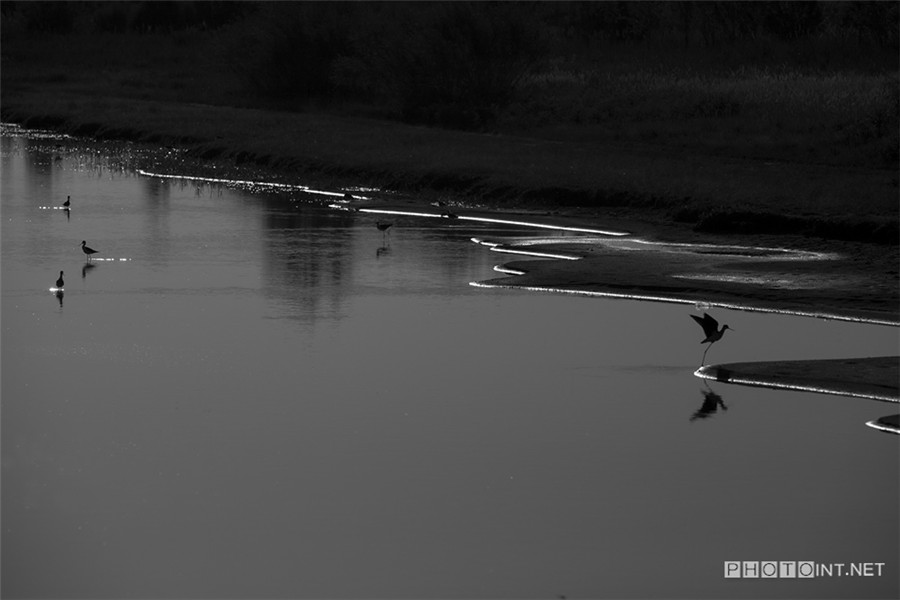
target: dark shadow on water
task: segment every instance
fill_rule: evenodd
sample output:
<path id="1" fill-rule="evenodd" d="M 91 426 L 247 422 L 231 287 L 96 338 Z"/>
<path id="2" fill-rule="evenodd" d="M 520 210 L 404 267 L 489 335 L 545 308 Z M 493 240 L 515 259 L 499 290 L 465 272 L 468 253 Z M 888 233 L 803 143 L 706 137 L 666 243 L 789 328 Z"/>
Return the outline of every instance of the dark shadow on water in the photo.
<path id="1" fill-rule="evenodd" d="M 385 245 L 387 246 L 382 246 L 376 249 L 376 258 L 380 258 L 380 257 L 388 255 L 392 252 L 390 246 Z"/>
<path id="2" fill-rule="evenodd" d="M 55 292 L 55 295 L 59 303 L 59 306 L 61 310 L 63 307 L 63 302 L 64 292 L 61 288 Z"/>
<path id="3" fill-rule="evenodd" d="M 727 408 L 721 396 L 715 392 L 707 385 L 706 389 L 700 389 L 703 396 L 703 402 L 700 408 L 696 410 L 689 420 L 692 422 L 699 419 L 706 419 L 711 417 L 717 413 L 720 407 L 724 412 Z"/>

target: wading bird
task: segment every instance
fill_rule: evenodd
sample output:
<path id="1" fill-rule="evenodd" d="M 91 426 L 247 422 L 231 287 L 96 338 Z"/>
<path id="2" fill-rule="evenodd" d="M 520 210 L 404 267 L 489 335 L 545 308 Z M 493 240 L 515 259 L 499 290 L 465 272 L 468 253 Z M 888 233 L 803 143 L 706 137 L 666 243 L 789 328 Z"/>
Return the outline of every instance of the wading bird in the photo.
<path id="1" fill-rule="evenodd" d="M 63 271 L 60 271 L 60 273 L 59 277 L 56 281 L 56 288 L 61 290 L 64 286 Z"/>
<path id="2" fill-rule="evenodd" d="M 81 243 L 81 247 L 88 260 L 91 260 L 91 255 L 92 255 L 99 252 L 87 246 L 86 245 L 86 241 L 82 241 Z"/>
<path id="3" fill-rule="evenodd" d="M 387 231 L 391 226 L 392 228 L 392 223 L 388 222 L 376 221 L 376 225 L 377 229 L 383 233 L 383 241 L 384 243 L 384 238 Z"/>
<path id="4" fill-rule="evenodd" d="M 67 200 L 63 203 L 63 207 L 67 210 L 70 206 L 70 196 L 67 196 Z"/>
<path id="5" fill-rule="evenodd" d="M 709 343 L 703 355 L 701 362 L 701 367 L 705 362 L 705 356 L 712 344 L 721 339 L 726 329 L 730 329 L 729 325 L 724 325 L 720 331 L 718 328 L 718 321 L 705 312 L 702 318 L 693 315 L 689 315 L 702 327 L 706 337 L 699 343 Z"/>

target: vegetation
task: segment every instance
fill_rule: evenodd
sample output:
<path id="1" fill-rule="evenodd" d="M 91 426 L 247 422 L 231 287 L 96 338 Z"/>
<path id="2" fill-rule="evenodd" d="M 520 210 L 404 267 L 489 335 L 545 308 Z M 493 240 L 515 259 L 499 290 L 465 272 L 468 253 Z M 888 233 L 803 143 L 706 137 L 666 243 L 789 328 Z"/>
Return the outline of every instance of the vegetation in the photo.
<path id="1" fill-rule="evenodd" d="M 83 131 L 140 130 L 157 134 L 171 122 L 183 127 L 182 140 L 203 140 L 207 148 L 230 136 L 225 125 L 260 118 L 231 112 L 213 133 L 188 107 L 197 105 L 278 111 L 280 121 L 320 132 L 316 119 L 355 140 L 318 141 L 319 152 L 294 147 L 282 150 L 295 165 L 312 156 L 361 173 L 415 168 L 425 180 L 471 191 L 493 180 L 495 198 L 519 195 L 524 181 L 570 191 L 554 195 L 559 201 L 590 203 L 624 197 L 679 207 L 679 220 L 719 224 L 724 207 L 760 228 L 784 201 L 785 189 L 798 193 L 796 211 L 807 215 L 827 208 L 828 214 L 862 212 L 860 201 L 884 216 L 885 202 L 896 205 L 900 95 L 898 89 L 898 4 L 894 2 L 461 2 L 416 3 L 348 2 L 2 2 L 2 107 L 5 118 L 51 117 L 58 122 L 76 121 Z M 738 178 L 746 194 L 737 189 L 728 158 L 791 165 L 881 170 L 843 177 L 854 184 L 798 184 L 824 178 L 809 171 L 782 182 L 754 181 L 752 165 Z M 234 134 L 230 153 L 270 158 L 289 143 L 285 138 L 265 151 L 254 138 L 263 133 Z M 424 164 L 399 166 L 411 139 L 418 145 L 437 144 Z M 518 156 L 489 154 L 516 148 L 525 136 L 549 154 L 541 157 L 518 150 Z M 454 136 L 434 128 L 490 134 L 497 139 Z M 793 214 L 779 221 L 779 231 L 796 226 Z M 706 166 L 685 174 L 686 158 Z M 360 141 L 355 159 L 347 156 L 348 144 Z M 430 126 L 426 129 L 404 129 L 401 124 Z"/>

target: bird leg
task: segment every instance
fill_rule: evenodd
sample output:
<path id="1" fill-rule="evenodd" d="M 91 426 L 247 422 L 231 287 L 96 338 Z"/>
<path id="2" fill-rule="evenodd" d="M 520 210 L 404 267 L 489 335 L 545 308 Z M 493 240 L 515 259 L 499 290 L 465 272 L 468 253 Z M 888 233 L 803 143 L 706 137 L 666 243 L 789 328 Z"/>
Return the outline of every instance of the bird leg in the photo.
<path id="1" fill-rule="evenodd" d="M 701 366 L 704 366 L 705 364 L 705 358 L 708 351 L 711 348 L 712 344 L 711 342 L 707 347 L 703 354 L 703 356 L 701 360 Z"/>

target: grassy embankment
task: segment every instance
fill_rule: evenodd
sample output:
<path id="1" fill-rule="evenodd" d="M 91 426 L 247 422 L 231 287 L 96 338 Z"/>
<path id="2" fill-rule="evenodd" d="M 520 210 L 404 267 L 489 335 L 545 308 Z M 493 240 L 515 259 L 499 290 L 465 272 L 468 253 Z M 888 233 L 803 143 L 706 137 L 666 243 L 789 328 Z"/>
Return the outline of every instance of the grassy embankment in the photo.
<path id="1" fill-rule="evenodd" d="M 732 70 L 676 68 L 646 53 L 612 55 L 603 62 L 575 63 L 549 59 L 525 82 L 519 99 L 502 115 L 492 133 L 473 133 L 412 126 L 372 117 L 378 111 L 358 105 L 288 111 L 248 93 L 228 66 L 227 32 L 193 33 L 166 35 L 4 35 L 0 108 L 4 120 L 88 135 L 185 146 L 198 156 L 253 164 L 297 181 L 309 176 L 454 195 L 462 200 L 502 207 L 538 206 L 601 212 L 613 209 L 646 219 L 675 221 L 702 231 L 792 234 L 896 244 L 898 239 L 898 180 L 896 166 L 897 73 L 771 71 L 758 68 Z"/>

